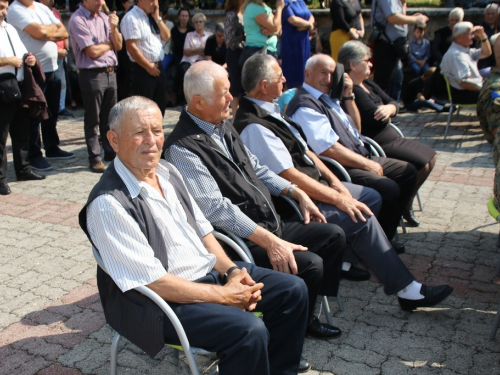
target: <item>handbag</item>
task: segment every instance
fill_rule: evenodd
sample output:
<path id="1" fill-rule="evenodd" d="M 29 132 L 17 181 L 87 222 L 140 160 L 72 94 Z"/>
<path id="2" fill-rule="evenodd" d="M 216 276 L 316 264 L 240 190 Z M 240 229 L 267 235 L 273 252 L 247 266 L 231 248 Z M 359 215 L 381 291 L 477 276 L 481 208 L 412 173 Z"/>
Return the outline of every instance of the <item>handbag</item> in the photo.
<path id="1" fill-rule="evenodd" d="M 15 103 L 21 100 L 22 96 L 20 88 L 17 80 L 15 75 L 11 73 L 4 73 L 0 75 L 0 100 L 3 104 L 7 105 Z"/>
<path id="2" fill-rule="evenodd" d="M 408 59 L 410 50 L 409 42 L 407 38 L 408 37 L 397 37 L 391 44 L 398 58 L 402 60 L 404 62 Z"/>
<path id="3" fill-rule="evenodd" d="M 17 79 L 17 66 L 15 69 L 15 74 L 10 73 L 6 73 L 0 74 L 0 101 L 6 105 L 15 103 L 21 100 L 22 96 L 20 88 Z M 14 56 L 16 56 L 15 51 L 10 38 L 9 33 L 5 29 Z"/>

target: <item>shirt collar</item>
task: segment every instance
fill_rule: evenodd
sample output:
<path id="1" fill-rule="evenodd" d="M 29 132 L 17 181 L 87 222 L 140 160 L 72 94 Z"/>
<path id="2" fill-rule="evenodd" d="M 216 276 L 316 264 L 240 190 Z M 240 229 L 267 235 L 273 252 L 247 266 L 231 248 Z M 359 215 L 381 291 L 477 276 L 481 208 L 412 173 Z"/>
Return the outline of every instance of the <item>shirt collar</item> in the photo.
<path id="1" fill-rule="evenodd" d="M 147 191 L 146 188 L 147 182 L 139 181 L 126 166 L 122 163 L 117 156 L 114 161 L 115 170 L 126 186 L 132 198 L 136 198 L 140 194 L 142 190 Z M 163 178 L 168 181 L 169 179 L 169 173 L 168 169 L 159 163 L 158 163 L 155 169 L 155 173 L 159 176 Z"/>
<path id="2" fill-rule="evenodd" d="M 319 100 L 319 99 L 322 95 L 326 95 L 324 93 L 311 86 L 306 83 L 303 83 L 302 87 L 310 94 L 316 99 Z"/>
<path id="3" fill-rule="evenodd" d="M 470 49 L 470 47 L 465 47 L 455 42 L 453 42 L 452 45 L 455 49 L 459 51 L 468 53 L 468 52 Z"/>
<path id="4" fill-rule="evenodd" d="M 143 9 L 138 6 L 139 5 L 134 5 L 134 7 L 135 11 L 139 13 L 140 16 L 145 17 L 147 18 L 148 16 Z"/>
<path id="5" fill-rule="evenodd" d="M 85 8 L 82 3 L 82 5 L 80 5 L 79 10 L 86 18 L 93 18 L 93 14 L 86 8 Z"/>
<path id="6" fill-rule="evenodd" d="M 279 105 L 275 103 L 271 102 L 263 101 L 246 96 L 246 98 L 250 100 L 256 104 L 263 109 L 272 114 L 281 115 L 281 113 Z"/>
<path id="7" fill-rule="evenodd" d="M 217 132 L 222 137 L 224 134 L 224 129 L 221 122 L 220 126 L 216 126 L 192 114 L 188 111 L 186 106 L 186 112 L 197 125 L 198 127 L 210 136 Z"/>

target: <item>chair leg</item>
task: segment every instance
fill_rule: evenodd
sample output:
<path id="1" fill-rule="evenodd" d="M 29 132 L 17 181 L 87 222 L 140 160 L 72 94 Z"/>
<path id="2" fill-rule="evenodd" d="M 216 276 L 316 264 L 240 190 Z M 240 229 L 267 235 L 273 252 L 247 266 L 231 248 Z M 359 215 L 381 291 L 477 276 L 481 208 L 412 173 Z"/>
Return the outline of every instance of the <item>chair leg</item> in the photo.
<path id="1" fill-rule="evenodd" d="M 403 234 L 407 234 L 407 229 L 405 224 L 404 221 L 403 217 L 401 217 L 400 222 L 402 229 Z"/>
<path id="2" fill-rule="evenodd" d="M 423 206 L 421 198 L 419 193 L 418 190 L 416 195 L 420 211 L 423 211 Z"/>
<path id="3" fill-rule="evenodd" d="M 344 307 L 343 300 L 341 296 L 340 292 L 338 292 L 337 299 L 337 303 L 339 307 L 339 309 L 342 313 L 344 311 Z"/>
<path id="4" fill-rule="evenodd" d="M 495 277 L 500 275 L 500 258 L 499 256 L 499 261 L 498 261 L 495 273 Z"/>
<path id="5" fill-rule="evenodd" d="M 500 324 L 500 304 L 499 304 L 495 318 L 491 331 L 490 336 L 490 340 L 494 340 L 496 335 L 496 333 Z"/>
<path id="6" fill-rule="evenodd" d="M 110 367 L 110 375 L 116 375 L 117 371 L 117 358 L 118 344 L 121 337 L 121 335 L 117 332 L 115 332 L 115 334 L 113 338 L 111 346 Z"/>
<path id="7" fill-rule="evenodd" d="M 178 366 L 179 362 L 179 352 L 181 352 L 177 349 L 173 349 L 172 360 L 173 360 L 173 364 L 176 366 Z"/>
<path id="8" fill-rule="evenodd" d="M 453 109 L 454 105 L 452 104 L 451 103 L 450 107 L 447 120 L 447 124 L 445 129 L 444 140 L 446 140 L 448 132 L 448 131 L 450 124 L 453 111 Z"/>
<path id="9" fill-rule="evenodd" d="M 322 296 L 322 301 L 323 311 L 324 311 L 327 322 L 329 325 L 333 325 L 333 320 L 329 306 L 327 297 L 326 296 Z"/>

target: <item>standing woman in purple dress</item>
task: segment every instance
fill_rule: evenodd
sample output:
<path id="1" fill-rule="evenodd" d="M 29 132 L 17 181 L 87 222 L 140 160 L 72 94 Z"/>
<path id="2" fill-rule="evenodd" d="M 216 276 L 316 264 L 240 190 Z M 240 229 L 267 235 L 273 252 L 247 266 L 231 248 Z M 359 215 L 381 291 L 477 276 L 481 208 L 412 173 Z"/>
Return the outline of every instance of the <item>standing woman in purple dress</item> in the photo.
<path id="1" fill-rule="evenodd" d="M 303 0 L 285 0 L 285 5 L 282 14 L 282 30 L 281 47 L 282 69 L 287 82 L 288 89 L 300 86 L 304 81 L 304 74 L 305 64 L 310 55 L 310 50 L 309 31 L 314 30 L 314 18 Z"/>

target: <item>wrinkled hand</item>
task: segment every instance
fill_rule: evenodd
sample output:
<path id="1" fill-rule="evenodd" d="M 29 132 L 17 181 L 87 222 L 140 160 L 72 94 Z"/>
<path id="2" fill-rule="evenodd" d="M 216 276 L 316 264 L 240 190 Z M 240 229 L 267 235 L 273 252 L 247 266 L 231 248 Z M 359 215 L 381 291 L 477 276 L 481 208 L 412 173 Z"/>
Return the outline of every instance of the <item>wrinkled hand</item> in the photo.
<path id="1" fill-rule="evenodd" d="M 297 274 L 298 272 L 298 268 L 292 251 L 306 251 L 309 249 L 303 246 L 291 243 L 274 236 L 273 241 L 270 246 L 270 247 L 266 249 L 269 258 L 274 270 L 279 272 Z"/>
<path id="2" fill-rule="evenodd" d="M 224 287 L 228 293 L 226 297 L 226 305 L 234 306 L 244 310 L 253 311 L 256 307 L 257 303 L 262 299 L 261 290 L 265 284 L 261 283 L 255 283 L 248 273 L 245 267 L 241 269 L 233 271 Z"/>
<path id="3" fill-rule="evenodd" d="M 31 53 L 30 53 L 26 56 L 25 61 L 25 63 L 29 66 L 34 66 L 36 63 L 36 57 Z"/>
<path id="4" fill-rule="evenodd" d="M 147 70 L 150 75 L 156 77 L 160 75 L 161 74 L 160 70 L 156 67 L 154 63 L 150 63 L 150 65 L 148 69 Z"/>
<path id="5" fill-rule="evenodd" d="M 368 163 L 367 167 L 364 169 L 367 171 L 383 176 L 383 170 L 382 166 L 378 163 L 367 159 L 367 163 Z"/>
<path id="6" fill-rule="evenodd" d="M 273 33 L 267 29 L 263 27 L 260 27 L 260 30 L 261 34 L 266 35 L 264 36 L 269 36 L 273 35 Z"/>
<path id="7" fill-rule="evenodd" d="M 365 34 L 365 31 L 363 30 L 357 30 L 357 31 L 359 38 L 363 38 Z"/>
<path id="8" fill-rule="evenodd" d="M 416 17 L 416 24 L 423 25 L 425 26 L 428 20 L 428 18 L 427 16 L 420 13 L 417 13 L 413 15 Z"/>
<path id="9" fill-rule="evenodd" d="M 116 13 L 116 11 L 112 11 L 114 12 L 108 15 L 109 19 L 110 28 L 113 29 L 117 27 L 119 22 L 119 18 Z"/>
<path id="10" fill-rule="evenodd" d="M 393 106 L 391 105 L 380 105 L 374 113 L 374 119 L 378 121 L 383 121 L 388 120 L 393 113 Z"/>
<path id="11" fill-rule="evenodd" d="M 299 196 L 298 203 L 300 207 L 302 214 L 304 218 L 304 224 L 308 224 L 311 220 L 318 222 L 327 222 L 324 216 L 318 208 L 307 195 L 303 191 Z"/>
<path id="12" fill-rule="evenodd" d="M 337 202 L 335 203 L 335 207 L 349 215 L 353 222 L 358 223 L 357 218 L 359 218 L 362 222 L 366 222 L 366 218 L 362 215 L 364 213 L 370 216 L 374 216 L 372 212 L 364 203 L 360 202 L 353 198 L 349 198 L 344 195 L 340 195 Z"/>
<path id="13" fill-rule="evenodd" d="M 279 8 L 283 9 L 285 4 L 284 5 L 284 0 L 277 0 L 276 3 L 276 9 L 280 9 Z"/>
<path id="14" fill-rule="evenodd" d="M 22 59 L 18 57 L 14 56 L 12 57 L 10 57 L 10 65 L 14 66 L 16 68 L 20 68 L 22 65 Z"/>
<path id="15" fill-rule="evenodd" d="M 344 73 L 344 87 L 343 96 L 351 96 L 353 91 L 353 82 L 349 75 L 346 73 Z"/>
<path id="16" fill-rule="evenodd" d="M 154 19 L 156 20 L 160 17 L 159 12 L 159 4 L 158 0 L 155 0 L 154 3 L 154 5 L 152 13 Z"/>
<path id="17" fill-rule="evenodd" d="M 68 51 L 65 49 L 58 49 L 58 58 L 63 59 L 68 56 Z"/>
<path id="18" fill-rule="evenodd" d="M 356 30 L 352 28 L 351 28 L 349 32 L 349 33 L 351 40 L 355 40 L 359 39 L 359 36 L 357 30 Z"/>

